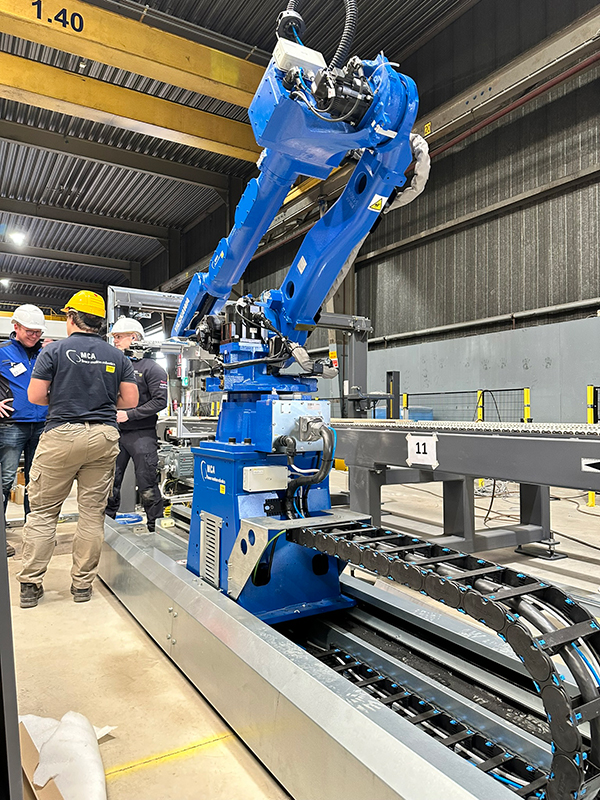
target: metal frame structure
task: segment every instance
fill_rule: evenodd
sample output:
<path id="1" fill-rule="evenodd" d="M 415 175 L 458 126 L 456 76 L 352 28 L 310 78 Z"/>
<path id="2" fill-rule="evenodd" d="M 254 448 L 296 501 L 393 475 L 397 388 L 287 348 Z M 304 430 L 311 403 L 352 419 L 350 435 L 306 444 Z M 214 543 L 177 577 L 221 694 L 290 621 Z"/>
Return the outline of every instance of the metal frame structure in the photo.
<path id="1" fill-rule="evenodd" d="M 444 537 L 435 540 L 444 545 L 458 544 L 467 553 L 553 540 L 550 527 L 549 486 L 557 486 L 595 491 L 600 491 L 600 474 L 596 462 L 600 467 L 600 432 L 594 427 L 585 425 L 453 423 L 398 421 L 394 420 L 354 422 L 333 420 L 338 437 L 337 456 L 344 459 L 349 469 L 350 506 L 353 510 L 370 515 L 376 525 L 381 524 L 381 486 L 443 481 Z M 474 505 L 474 479 L 481 476 L 518 482 L 520 489 L 520 524 L 475 532 Z M 437 464 L 408 464 L 411 436 L 429 443 L 435 437 Z"/>
<path id="2" fill-rule="evenodd" d="M 0 686 L 0 795 L 7 800 L 23 800 L 19 730 L 12 629 L 8 568 L 6 556 L 6 535 L 4 514 L 0 514 Z"/>
<path id="3" fill-rule="evenodd" d="M 107 322 L 110 327 L 116 321 L 119 311 L 122 307 L 133 308 L 140 310 L 177 313 L 181 300 L 181 295 L 133 288 L 127 288 L 109 285 L 107 293 Z"/>

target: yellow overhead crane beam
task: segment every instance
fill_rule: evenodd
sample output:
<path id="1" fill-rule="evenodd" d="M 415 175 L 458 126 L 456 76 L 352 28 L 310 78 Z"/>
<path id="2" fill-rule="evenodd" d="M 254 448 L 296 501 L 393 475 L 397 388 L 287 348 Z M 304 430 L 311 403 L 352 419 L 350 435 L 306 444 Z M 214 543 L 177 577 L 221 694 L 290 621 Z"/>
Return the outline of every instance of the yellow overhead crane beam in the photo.
<path id="1" fill-rule="evenodd" d="M 263 67 L 209 47 L 157 29 L 145 24 L 76 0 L 0 0 L 0 31 L 32 42 L 51 47 L 227 102 L 248 108 L 264 71 Z"/>
<path id="2" fill-rule="evenodd" d="M 260 151 L 249 125 L 146 94 L 5 53 L 0 53 L 0 97 L 41 108 L 135 131 L 144 134 L 252 162 L 256 161 Z"/>

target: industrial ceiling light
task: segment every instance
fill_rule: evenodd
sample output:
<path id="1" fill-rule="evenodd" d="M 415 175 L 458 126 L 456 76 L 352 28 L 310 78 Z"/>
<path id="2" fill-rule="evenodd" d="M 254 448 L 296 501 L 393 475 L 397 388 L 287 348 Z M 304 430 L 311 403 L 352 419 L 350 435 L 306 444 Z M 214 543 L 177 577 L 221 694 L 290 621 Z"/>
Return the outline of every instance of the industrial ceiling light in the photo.
<path id="1" fill-rule="evenodd" d="M 25 232 L 21 231 L 12 231 L 7 234 L 7 237 L 16 245 L 20 247 L 24 245 L 26 241 L 27 237 Z"/>
<path id="2" fill-rule="evenodd" d="M 6 288 L 10 285 L 10 280 L 8 279 L 1 279 L 0 282 L 1 285 Z"/>

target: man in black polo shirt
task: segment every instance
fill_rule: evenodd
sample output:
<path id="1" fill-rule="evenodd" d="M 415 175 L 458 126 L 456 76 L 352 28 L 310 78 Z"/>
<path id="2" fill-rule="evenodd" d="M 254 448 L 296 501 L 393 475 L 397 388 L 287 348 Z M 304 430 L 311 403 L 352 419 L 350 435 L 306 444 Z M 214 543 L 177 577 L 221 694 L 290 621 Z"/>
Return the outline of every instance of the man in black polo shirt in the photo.
<path id="1" fill-rule="evenodd" d="M 100 337 L 104 326 L 105 306 L 103 298 L 89 290 L 75 293 L 63 311 L 67 313 L 67 339 L 47 345 L 38 358 L 28 390 L 29 402 L 49 406 L 45 429 L 41 437 L 31 468 L 28 490 L 31 508 L 23 532 L 23 565 L 18 577 L 21 584 L 21 608 L 35 607 L 43 593 L 42 581 L 54 549 L 57 522 L 62 505 L 76 478 L 79 517 L 73 543 L 72 593 L 76 602 L 89 600 L 100 557 L 103 538 L 104 512 L 112 484 L 115 461 L 119 451 L 119 433 L 116 422 L 116 408 L 132 408 L 138 403 L 138 392 L 134 372 L 129 360 Z"/>
<path id="2" fill-rule="evenodd" d="M 125 471 L 131 458 L 134 462 L 136 482 L 146 514 L 148 531 L 154 531 L 156 522 L 163 514 L 164 504 L 158 484 L 158 440 L 156 431 L 157 415 L 168 403 L 168 377 L 164 369 L 151 358 L 136 358 L 131 356 L 139 392 L 139 405 L 134 409 L 117 411 L 117 421 L 121 432 L 120 451 L 116 464 L 113 492 L 109 499 L 106 514 L 114 519 L 121 503 L 120 491 Z M 139 321 L 123 316 L 116 321 L 110 332 L 115 347 L 126 353 L 134 342 L 143 341 L 144 329 Z"/>

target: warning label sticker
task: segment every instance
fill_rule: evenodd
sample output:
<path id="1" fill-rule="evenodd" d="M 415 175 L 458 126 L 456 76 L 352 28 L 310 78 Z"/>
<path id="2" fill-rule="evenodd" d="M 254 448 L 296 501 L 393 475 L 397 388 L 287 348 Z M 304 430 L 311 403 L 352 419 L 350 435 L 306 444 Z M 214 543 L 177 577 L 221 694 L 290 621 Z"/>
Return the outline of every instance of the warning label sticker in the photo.
<path id="1" fill-rule="evenodd" d="M 368 207 L 369 209 L 378 213 L 382 211 L 385 200 L 383 196 L 378 195 L 374 195 L 374 196 L 370 203 Z"/>

